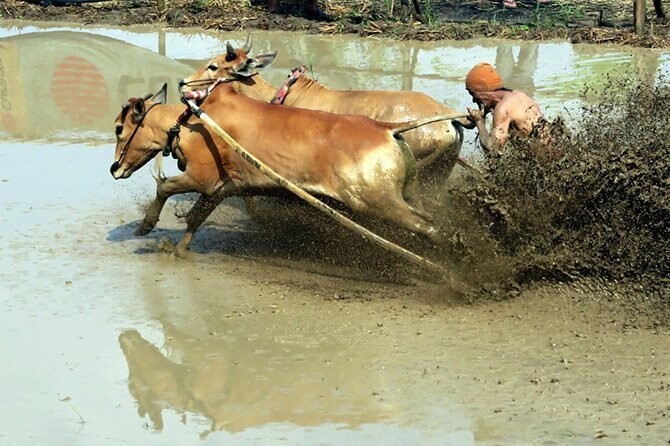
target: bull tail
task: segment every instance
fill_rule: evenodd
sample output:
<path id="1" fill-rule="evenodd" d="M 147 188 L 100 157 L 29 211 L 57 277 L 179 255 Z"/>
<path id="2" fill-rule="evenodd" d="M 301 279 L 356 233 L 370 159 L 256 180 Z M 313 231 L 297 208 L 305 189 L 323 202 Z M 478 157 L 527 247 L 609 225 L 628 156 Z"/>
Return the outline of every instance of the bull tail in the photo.
<path id="1" fill-rule="evenodd" d="M 454 114 L 440 115 L 402 123 L 384 123 L 392 132 L 394 136 L 413 129 L 435 122 L 449 120 L 454 120 L 466 117 L 470 115 L 466 113 L 456 113 Z"/>
<path id="2" fill-rule="evenodd" d="M 163 158 L 162 156 L 158 156 L 154 158 L 155 160 L 154 165 L 154 169 L 152 173 L 153 178 L 158 182 L 164 181 L 167 177 L 164 172 L 163 169 Z"/>

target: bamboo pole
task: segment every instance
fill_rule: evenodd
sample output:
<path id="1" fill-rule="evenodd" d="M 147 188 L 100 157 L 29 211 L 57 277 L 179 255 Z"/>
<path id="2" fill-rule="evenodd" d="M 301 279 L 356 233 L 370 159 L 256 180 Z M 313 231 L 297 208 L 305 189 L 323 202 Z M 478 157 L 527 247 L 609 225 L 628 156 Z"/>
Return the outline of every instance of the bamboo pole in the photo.
<path id="1" fill-rule="evenodd" d="M 484 176 L 484 172 L 480 169 L 463 158 L 459 156 L 457 159 L 457 163 L 467 170 L 471 172 L 475 173 L 480 176 Z"/>
<path id="2" fill-rule="evenodd" d="M 344 226 L 362 235 L 365 239 L 426 269 L 441 274 L 441 278 L 446 278 L 447 271 L 441 266 L 383 238 L 348 218 L 277 173 L 243 148 L 210 117 L 191 100 L 187 100 L 188 105 L 198 117 L 202 120 L 236 152 L 246 160 L 281 186 L 293 193 L 320 211 Z"/>

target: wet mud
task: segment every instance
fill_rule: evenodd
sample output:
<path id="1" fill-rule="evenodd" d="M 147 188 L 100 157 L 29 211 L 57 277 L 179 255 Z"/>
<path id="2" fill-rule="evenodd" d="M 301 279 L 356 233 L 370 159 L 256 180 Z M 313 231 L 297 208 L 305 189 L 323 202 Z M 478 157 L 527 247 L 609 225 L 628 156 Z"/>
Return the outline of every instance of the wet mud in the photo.
<path id="1" fill-rule="evenodd" d="M 658 445 L 669 440 L 668 208 L 667 83 L 654 74 L 667 69 L 667 56 L 656 54 L 614 56 L 581 46 L 568 54 L 570 70 L 590 72 L 604 60 L 604 68 L 652 60 L 653 87 L 648 83 L 603 81 L 575 96 L 562 82 L 573 73 L 540 70 L 562 53 L 560 45 L 528 49 L 538 67 L 528 79 L 513 75 L 519 88 L 534 88 L 557 130 L 560 114 L 568 128 L 557 134 L 559 149 L 543 155 L 529 141 L 513 140 L 502 158 L 487 161 L 477 156 L 476 141 L 469 138 L 462 154 L 486 172 L 481 178 L 458 168 L 451 177 L 441 176 L 439 166 L 422 174 L 422 195 L 448 241 L 437 249 L 408 233 L 375 221 L 360 220 L 385 236 L 448 266 L 453 281 L 440 282 L 356 236 L 310 208 L 287 206 L 289 218 L 252 219 L 240 199 L 226 200 L 198 232 L 187 257 L 174 256 L 173 247 L 185 231 L 182 217 L 196 198 L 188 194 L 168 201 L 156 229 L 143 238 L 134 234 L 156 187 L 149 164 L 126 181 L 112 180 L 114 118 L 127 97 L 147 93 L 194 70 L 228 35 L 201 50 L 192 34 L 159 52 L 145 49 L 161 40 L 151 33 L 130 44 L 131 32 L 116 39 L 63 29 L 13 35 L 0 40 L 0 50 L 13 113 L 1 115 L 0 174 L 0 323 L 5 329 L 0 348 L 6 366 L 0 371 L 7 403 L 0 408 L 0 442 L 11 444 L 295 444 L 596 445 L 600 443 Z M 349 65 L 329 65 L 321 73 L 323 82 L 373 82 L 361 86 L 424 87 L 446 104 L 470 105 L 460 75 L 471 64 L 465 53 L 493 60 L 498 53 L 512 56 L 509 43 L 406 51 L 417 57 L 394 61 L 358 40 L 304 39 L 269 33 L 257 39 L 258 46 L 280 46 L 287 57 L 270 77 L 277 83 L 300 56 L 311 59 L 318 68 L 339 47 L 362 46 L 374 75 L 352 71 Z M 76 54 L 81 70 L 99 67 L 87 88 L 96 93 L 96 108 L 78 109 L 78 89 L 67 94 L 40 80 L 75 74 L 61 63 Z M 445 51 L 456 61 L 440 71 L 420 58 L 438 60 Z M 186 47 L 189 58 L 163 55 Z M 580 105 L 569 113 L 561 107 L 574 100 Z M 440 72 L 437 80 L 423 74 Z"/>
<path id="2" fill-rule="evenodd" d="M 551 144 L 538 147 L 533 139 L 512 139 L 502 157 L 489 160 L 483 181 L 472 181 L 465 187 L 451 190 L 471 204 L 480 225 L 488 229 L 498 251 L 518 260 L 515 276 L 523 282 L 547 278 L 566 280 L 577 277 L 592 277 L 608 281 L 631 282 L 660 298 L 659 302 L 667 306 L 670 271 L 670 199 L 668 180 L 670 176 L 670 148 L 666 143 L 670 117 L 666 105 L 670 99 L 670 91 L 664 80 L 652 87 L 631 81 L 610 80 L 599 94 L 597 102 L 584 108 L 572 131 L 560 117 L 550 124 L 558 133 Z"/>

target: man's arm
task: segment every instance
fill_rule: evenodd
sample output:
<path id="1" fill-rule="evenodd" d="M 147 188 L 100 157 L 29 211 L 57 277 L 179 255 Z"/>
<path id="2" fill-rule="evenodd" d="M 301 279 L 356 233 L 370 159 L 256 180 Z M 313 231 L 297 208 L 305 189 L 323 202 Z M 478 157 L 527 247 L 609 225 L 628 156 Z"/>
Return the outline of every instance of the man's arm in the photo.
<path id="1" fill-rule="evenodd" d="M 468 111 L 479 132 L 479 139 L 486 155 L 490 156 L 494 154 L 498 155 L 502 146 L 506 141 L 509 135 L 509 126 L 511 121 L 506 113 L 501 118 L 499 114 L 493 113 L 493 126 L 490 133 L 487 129 L 483 112 L 479 110 L 468 108 Z"/>

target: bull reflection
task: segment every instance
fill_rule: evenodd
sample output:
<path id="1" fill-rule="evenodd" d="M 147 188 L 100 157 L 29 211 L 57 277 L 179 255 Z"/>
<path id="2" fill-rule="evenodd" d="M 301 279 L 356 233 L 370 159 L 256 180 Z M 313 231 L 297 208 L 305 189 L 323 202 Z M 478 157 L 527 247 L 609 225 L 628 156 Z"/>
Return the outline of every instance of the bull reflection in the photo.
<path id="1" fill-rule="evenodd" d="M 193 413 L 202 415 L 211 421 L 211 427 L 200 434 L 204 437 L 214 431 L 223 430 L 233 433 L 269 423 L 291 423 L 301 426 L 315 426 L 327 423 L 343 424 L 353 429 L 363 424 L 382 421 L 390 415 L 389 408 L 375 397 L 370 375 L 364 371 L 364 361 L 323 349 L 316 351 L 305 346 L 267 340 L 236 339 L 211 335 L 206 339 L 190 337 L 170 324 L 163 322 L 165 341 L 161 349 L 146 340 L 135 329 L 120 333 L 119 342 L 129 368 L 128 387 L 138 406 L 138 412 L 141 417 L 148 416 L 154 429 L 162 430 L 164 426 L 162 411 L 169 408 L 180 414 Z"/>

